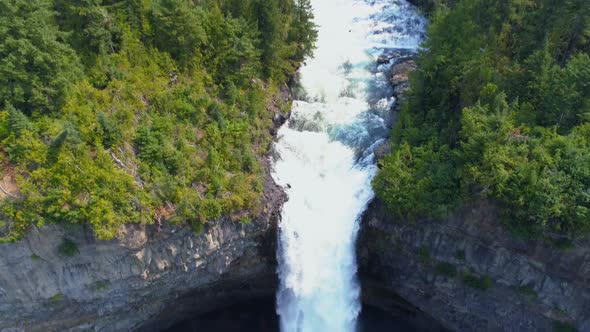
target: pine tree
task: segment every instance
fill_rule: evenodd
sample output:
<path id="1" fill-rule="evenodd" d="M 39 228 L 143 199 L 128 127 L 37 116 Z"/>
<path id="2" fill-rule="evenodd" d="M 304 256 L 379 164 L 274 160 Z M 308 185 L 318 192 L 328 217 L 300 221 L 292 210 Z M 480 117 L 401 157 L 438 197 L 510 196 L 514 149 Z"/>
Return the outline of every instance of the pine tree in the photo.
<path id="1" fill-rule="evenodd" d="M 0 107 L 10 104 L 28 114 L 54 111 L 60 108 L 64 101 L 67 86 L 81 76 L 81 70 L 78 58 L 66 41 L 66 34 L 58 30 L 55 20 L 55 13 L 52 9 L 52 0 L 0 0 Z"/>
<path id="2" fill-rule="evenodd" d="M 295 4 L 295 19 L 292 25 L 290 33 L 289 40 L 297 45 L 297 51 L 295 55 L 295 61 L 302 61 L 312 56 L 318 34 L 316 25 L 314 22 L 313 8 L 312 8 L 310 0 L 297 0 Z"/>

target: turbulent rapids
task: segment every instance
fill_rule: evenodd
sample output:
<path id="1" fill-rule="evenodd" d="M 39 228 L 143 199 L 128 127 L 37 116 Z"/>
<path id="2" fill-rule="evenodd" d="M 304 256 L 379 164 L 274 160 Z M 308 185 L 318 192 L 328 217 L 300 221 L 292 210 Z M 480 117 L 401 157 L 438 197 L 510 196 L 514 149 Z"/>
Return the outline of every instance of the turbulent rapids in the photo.
<path id="1" fill-rule="evenodd" d="M 376 171 L 373 151 L 384 139 L 388 132 L 388 114 L 394 101 L 388 78 L 391 64 L 377 65 L 377 57 L 396 53 L 406 54 L 415 50 L 421 38 L 424 22 L 414 9 L 404 1 L 386 0 L 313 0 L 312 4 L 319 32 L 318 47 L 313 58 L 300 70 L 303 97 L 294 102 L 291 118 L 279 132 L 279 139 L 275 146 L 278 157 L 274 164 L 274 178 L 288 190 L 289 200 L 283 208 L 279 245 L 279 267 L 280 287 L 277 297 L 277 310 L 281 320 L 281 330 L 285 332 L 306 331 L 354 331 L 360 308 L 360 288 L 356 279 L 356 261 L 354 244 L 359 226 L 357 221 L 373 194 L 370 183 Z"/>

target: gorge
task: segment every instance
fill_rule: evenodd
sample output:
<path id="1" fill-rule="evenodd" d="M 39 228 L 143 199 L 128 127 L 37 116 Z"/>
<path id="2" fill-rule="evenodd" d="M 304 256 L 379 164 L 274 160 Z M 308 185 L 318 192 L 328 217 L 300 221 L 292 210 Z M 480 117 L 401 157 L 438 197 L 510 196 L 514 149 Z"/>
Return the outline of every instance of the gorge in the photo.
<path id="1" fill-rule="evenodd" d="M 124 224 L 113 239 L 98 239 L 92 227 L 54 223 L 31 227 L 20 241 L 0 244 L 0 332 L 43 331 L 188 331 L 200 330 L 237 331 L 386 331 L 590 331 L 590 239 L 584 235 L 572 240 L 523 238 L 506 229 L 499 203 L 493 199 L 474 198 L 443 218 L 407 220 L 393 216 L 385 202 L 375 197 L 370 183 L 390 148 L 389 135 L 407 95 L 410 73 L 416 69 L 415 54 L 424 38 L 427 22 L 419 8 L 403 0 L 313 0 L 312 4 L 319 33 L 315 53 L 299 70 L 298 82 L 289 89 L 283 85 L 260 116 L 272 123 L 273 146 L 257 159 L 263 173 L 261 207 L 246 223 L 226 215 L 203 224 L 201 229 L 165 220 L 157 224 Z M 63 253 L 66 244 L 74 244 L 71 255 Z M 290 115 L 282 111 L 293 100 Z M 430 1 L 416 1 L 421 6 L 430 6 Z"/>
<path id="2" fill-rule="evenodd" d="M 390 65 L 383 63 L 376 67 L 378 57 L 391 57 L 395 53 L 410 54 L 415 51 L 423 33 L 424 21 L 413 8 L 404 2 L 374 1 L 321 0 L 311 2 L 319 29 L 317 46 L 314 55 L 300 70 L 302 94 L 303 100 L 295 100 L 290 118 L 278 134 L 278 141 L 275 146 L 277 157 L 273 175 L 279 184 L 287 188 L 288 200 L 284 205 L 280 224 L 278 264 L 280 284 L 276 307 L 281 318 L 281 331 L 289 332 L 306 331 L 356 331 L 356 317 L 360 311 L 360 286 L 357 282 L 355 244 L 361 214 L 372 197 L 371 180 L 376 171 L 374 150 L 382 144 L 388 133 L 389 112 L 395 101 L 388 80 Z"/>

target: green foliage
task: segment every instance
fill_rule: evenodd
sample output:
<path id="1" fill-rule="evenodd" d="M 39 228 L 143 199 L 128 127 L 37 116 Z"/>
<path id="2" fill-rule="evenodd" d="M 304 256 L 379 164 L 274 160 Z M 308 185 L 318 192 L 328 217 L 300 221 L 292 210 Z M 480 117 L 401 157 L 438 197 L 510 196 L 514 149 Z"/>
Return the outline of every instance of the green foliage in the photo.
<path id="1" fill-rule="evenodd" d="M 573 242 L 568 238 L 560 238 L 556 239 L 551 239 L 551 244 L 556 248 L 560 250 L 565 250 L 572 249 L 573 247 Z"/>
<path id="2" fill-rule="evenodd" d="M 463 281 L 465 285 L 472 288 L 484 291 L 488 289 L 493 285 L 493 281 L 492 280 L 489 276 L 485 276 L 479 277 L 468 273 L 463 276 Z"/>
<path id="3" fill-rule="evenodd" d="M 431 259 L 428 249 L 426 246 L 421 246 L 419 249 L 418 253 L 419 257 L 422 262 L 422 263 L 426 264 L 430 263 Z"/>
<path id="4" fill-rule="evenodd" d="M 58 20 L 62 28 L 67 31 L 71 31 L 70 39 L 73 47 L 85 57 L 93 57 L 97 55 L 104 55 L 119 48 L 121 29 L 116 23 L 114 18 L 102 4 L 103 0 L 55 0 L 55 8 L 59 14 Z"/>
<path id="5" fill-rule="evenodd" d="M 518 289 L 519 293 L 520 293 L 532 299 L 536 299 L 538 297 L 538 293 L 534 290 L 534 284 L 525 284 L 527 285 L 520 286 Z"/>
<path id="6" fill-rule="evenodd" d="M 575 326 L 574 327 L 571 323 L 559 321 L 554 321 L 553 326 L 553 331 L 556 332 L 576 332 L 578 331 Z"/>
<path id="7" fill-rule="evenodd" d="M 417 59 L 418 68 L 411 78 L 411 91 L 392 136 L 392 154 L 385 158 L 383 168 L 374 181 L 376 194 L 398 218 L 411 219 L 443 217 L 461 203 L 476 197 L 490 198 L 501 203 L 507 225 L 531 235 L 549 231 L 569 234 L 590 229 L 590 130 L 590 59 L 589 52 L 590 20 L 587 12 L 590 8 L 578 0 L 570 0 L 565 2 L 514 0 L 500 2 L 489 0 L 464 1 L 440 4 L 433 12 L 428 41 Z"/>
<path id="8" fill-rule="evenodd" d="M 62 243 L 59 245 L 58 250 L 59 253 L 64 256 L 70 257 L 74 256 L 79 253 L 79 251 L 77 245 L 72 240 L 65 238 L 67 239 L 63 239 Z"/>
<path id="9" fill-rule="evenodd" d="M 311 57 L 313 55 L 313 51 L 317 37 L 317 32 L 315 23 L 313 21 L 314 17 L 310 0 L 296 0 L 294 9 L 295 13 L 293 21 L 291 22 L 291 26 L 289 34 L 289 41 L 293 44 L 297 45 L 296 51 L 294 57 L 295 61 L 304 61 L 307 57 Z"/>
<path id="10" fill-rule="evenodd" d="M 159 0 L 153 1 L 148 13 L 148 17 L 151 24 L 152 32 L 152 37 L 156 46 L 161 50 L 165 51 L 171 54 L 181 65 L 185 66 L 196 60 L 198 61 L 201 56 L 200 51 L 207 42 L 207 36 L 203 26 L 205 18 L 205 12 L 191 1 Z"/>
<path id="11" fill-rule="evenodd" d="M 111 283 L 110 282 L 109 280 L 102 280 L 95 282 L 92 288 L 92 290 L 98 292 L 103 291 L 109 288 Z"/>
<path id="12" fill-rule="evenodd" d="M 386 157 L 384 161 L 384 166 L 373 182 L 374 187 L 391 212 L 398 217 L 414 220 L 421 216 L 434 217 L 446 214 L 449 209 L 453 207 L 456 199 L 455 195 L 457 183 L 452 163 L 447 162 L 450 157 L 450 151 L 444 147 L 439 151 L 433 151 L 434 142 L 414 149 L 406 143 L 401 143 L 396 150 Z M 403 190 L 410 187 L 414 190 Z"/>
<path id="13" fill-rule="evenodd" d="M 437 7 L 443 5 L 451 6 L 457 1 L 451 0 L 411 0 L 410 2 L 415 5 L 422 10 L 425 14 L 430 15 L 432 15 Z"/>
<path id="14" fill-rule="evenodd" d="M 441 262 L 436 265 L 436 268 L 437 272 L 447 277 L 452 278 L 456 276 L 457 274 L 457 269 L 453 264 L 446 262 Z"/>
<path id="15" fill-rule="evenodd" d="M 54 1 L 46 0 L 0 0 L 0 107 L 11 105 L 30 115 L 34 113 L 39 114 L 58 110 L 64 102 L 69 84 L 79 78 L 81 73 L 78 57 L 66 41 L 67 34 L 59 30 L 55 20 L 55 12 L 52 7 Z"/>
<path id="16" fill-rule="evenodd" d="M 465 252 L 464 250 L 457 250 L 454 255 L 456 259 L 463 261 L 466 259 Z"/>
<path id="17" fill-rule="evenodd" d="M 61 301 L 64 297 L 65 296 L 61 293 L 58 293 L 49 298 L 49 301 L 53 302 L 57 302 Z"/>
<path id="18" fill-rule="evenodd" d="M 464 167 L 465 183 L 469 186 L 482 188 L 481 195 L 499 198 L 507 207 L 506 213 L 513 221 L 558 231 L 569 230 L 584 230 L 588 228 L 590 203 L 586 191 L 590 182 L 590 173 L 586 165 L 590 164 L 589 141 L 575 132 L 565 136 L 557 135 L 554 130 L 539 128 L 530 129 L 517 127 L 512 119 L 519 108 L 517 104 L 496 114 L 489 114 L 487 109 L 479 105 L 472 108 L 466 108 L 463 115 L 462 144 L 465 162 Z"/>
<path id="19" fill-rule="evenodd" d="M 106 148 L 110 148 L 114 146 L 119 145 L 122 141 L 123 137 L 121 129 L 116 122 L 108 117 L 105 113 L 102 112 L 98 114 L 98 119 L 97 136 L 102 138 L 102 145 Z"/>
<path id="20" fill-rule="evenodd" d="M 32 225 L 41 226 L 47 223 L 65 223 L 91 226 L 99 239 L 112 239 L 125 223 L 188 222 L 198 231 L 204 223 L 225 216 L 245 223 L 258 213 L 263 185 L 263 172 L 259 163 L 271 141 L 268 129 L 272 124 L 266 108 L 306 56 L 311 54 L 316 36 L 308 1 L 293 2 L 281 0 L 208 1 L 72 0 L 0 0 L 0 149 L 0 162 L 8 162 L 16 174 L 19 197 L 0 201 L 3 230 L 11 230 L 1 241 L 18 240 Z"/>

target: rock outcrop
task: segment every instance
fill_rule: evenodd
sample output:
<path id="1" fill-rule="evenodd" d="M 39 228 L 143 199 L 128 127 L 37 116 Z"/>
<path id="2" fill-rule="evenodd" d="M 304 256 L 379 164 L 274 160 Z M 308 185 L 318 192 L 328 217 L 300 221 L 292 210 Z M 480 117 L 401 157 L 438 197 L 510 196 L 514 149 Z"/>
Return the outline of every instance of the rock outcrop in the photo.
<path id="1" fill-rule="evenodd" d="M 523 240 L 510 233 L 502 226 L 494 204 L 482 201 L 465 206 L 447 220 L 411 223 L 392 219 L 379 201 L 373 201 L 364 215 L 358 246 L 360 269 L 366 301 L 385 308 L 392 303 L 399 303 L 399 296 L 420 310 L 426 312 L 452 331 L 553 331 L 557 327 L 575 327 L 579 331 L 590 331 L 590 239 L 585 239 L 572 243 L 571 247 L 560 249 L 546 241 Z"/>
<path id="2" fill-rule="evenodd" d="M 157 331 L 187 318 L 244 300 L 273 295 L 276 289 L 276 251 L 277 227 L 281 209 L 287 198 L 284 190 L 275 183 L 270 174 L 269 156 L 260 162 L 266 171 L 262 212 L 247 225 L 225 218 L 205 224 L 203 231 L 196 232 L 189 226 L 177 226 L 165 223 L 157 227 L 153 225 L 128 225 L 121 229 L 116 239 L 111 241 L 99 241 L 89 228 L 58 225 L 49 225 L 39 229 L 34 227 L 25 238 L 16 243 L 0 244 L 0 332 L 40 331 Z M 284 122 L 288 114 L 283 114 L 280 105 L 287 104 L 292 96 L 285 86 L 274 102 L 268 106 L 269 115 L 274 121 L 273 132 Z"/>
<path id="3" fill-rule="evenodd" d="M 394 95 L 397 99 L 399 101 L 398 104 L 404 102 L 406 96 L 409 89 L 409 75 L 417 68 L 415 61 L 411 58 L 402 58 L 392 66 L 391 84 L 392 84 L 394 91 Z"/>
<path id="4" fill-rule="evenodd" d="M 363 217 L 360 235 L 357 246 L 364 301 L 394 313 L 400 309 L 429 315 L 452 331 L 532 331 L 590 331 L 590 237 L 577 241 L 564 248 L 561 240 L 524 240 L 509 232 L 501 223 L 497 207 L 489 201 L 481 201 L 466 205 L 446 220 L 411 223 L 393 219 L 380 201 L 375 200 L 369 206 Z M 416 69 L 416 63 L 409 57 L 396 59 L 392 67 L 391 81 L 397 101 L 394 111 L 404 102 L 409 86 L 409 74 Z M 374 152 L 379 162 L 390 150 L 390 143 L 384 143 Z"/>
<path id="5" fill-rule="evenodd" d="M 156 330 L 188 316 L 247 298 L 272 295 L 276 281 L 275 269 L 276 224 L 285 195 L 269 176 L 266 181 L 265 204 L 262 214 L 249 224 L 242 224 L 225 219 L 206 225 L 202 233 L 195 233 L 191 228 L 165 225 L 157 233 L 153 226 L 127 226 L 116 241 L 98 241 L 91 231 L 82 229 L 66 230 L 62 227 L 52 226 L 32 230 L 25 238 L 17 243 L 0 245 L 0 331 L 103 331 Z M 76 246 L 66 256 L 60 248 L 65 239 Z"/>

